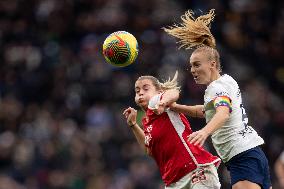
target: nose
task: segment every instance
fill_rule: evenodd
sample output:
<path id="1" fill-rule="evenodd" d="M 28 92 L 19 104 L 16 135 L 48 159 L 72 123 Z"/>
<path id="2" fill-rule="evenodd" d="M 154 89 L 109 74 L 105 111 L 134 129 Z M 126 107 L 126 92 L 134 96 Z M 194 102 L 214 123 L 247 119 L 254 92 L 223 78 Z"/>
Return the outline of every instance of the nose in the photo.
<path id="1" fill-rule="evenodd" d="M 191 67 L 190 70 L 191 73 L 193 74 L 195 71 L 194 67 Z"/>
<path id="2" fill-rule="evenodd" d="M 139 91 L 138 96 L 143 96 L 143 92 L 141 91 Z"/>

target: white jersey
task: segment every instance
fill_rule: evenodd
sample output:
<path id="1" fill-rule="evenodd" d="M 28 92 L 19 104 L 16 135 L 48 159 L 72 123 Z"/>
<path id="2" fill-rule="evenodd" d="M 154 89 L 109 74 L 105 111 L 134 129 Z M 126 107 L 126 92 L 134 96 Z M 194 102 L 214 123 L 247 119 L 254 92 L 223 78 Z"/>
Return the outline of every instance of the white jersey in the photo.
<path id="1" fill-rule="evenodd" d="M 248 126 L 248 119 L 244 108 L 242 102 L 241 92 L 237 83 L 231 76 L 226 74 L 211 83 L 207 88 L 205 92 L 204 99 L 204 106 L 206 121 L 208 123 L 216 113 L 213 103 L 214 99 L 219 96 L 225 96 L 231 98 L 232 109 L 229 118 L 222 127 L 215 131 L 211 136 L 213 144 L 218 154 L 224 162 L 226 162 L 236 155 L 247 150 L 260 145 L 264 143 L 264 141 L 257 133 L 252 127 Z"/>

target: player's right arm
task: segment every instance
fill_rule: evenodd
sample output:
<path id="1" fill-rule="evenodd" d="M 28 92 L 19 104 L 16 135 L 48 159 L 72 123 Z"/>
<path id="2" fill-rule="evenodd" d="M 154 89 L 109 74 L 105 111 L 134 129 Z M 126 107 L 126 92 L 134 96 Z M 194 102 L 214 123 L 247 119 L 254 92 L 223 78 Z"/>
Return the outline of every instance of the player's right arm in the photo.
<path id="1" fill-rule="evenodd" d="M 131 128 L 132 131 L 136 138 L 138 143 L 143 150 L 148 154 L 149 154 L 149 150 L 148 149 L 145 145 L 145 136 L 144 132 L 141 128 L 137 123 L 136 121 L 137 115 L 137 110 L 134 109 L 134 108 L 128 107 L 130 108 L 125 109 L 123 113 L 127 121 L 128 127 Z"/>
<path id="2" fill-rule="evenodd" d="M 174 103 L 173 102 L 170 106 L 170 109 L 174 111 L 179 113 L 183 113 L 190 116 L 191 117 L 205 118 L 204 117 L 204 111 L 203 107 L 204 107 L 203 105 L 199 105 L 191 106 L 185 105 Z"/>

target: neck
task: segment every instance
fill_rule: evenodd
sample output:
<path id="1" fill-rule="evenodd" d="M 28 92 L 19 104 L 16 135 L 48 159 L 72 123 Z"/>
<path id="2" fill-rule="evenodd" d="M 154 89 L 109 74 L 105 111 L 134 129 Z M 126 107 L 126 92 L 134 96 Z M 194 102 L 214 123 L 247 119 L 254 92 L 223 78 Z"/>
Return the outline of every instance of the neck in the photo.
<path id="1" fill-rule="evenodd" d="M 207 86 L 212 82 L 220 78 L 221 76 L 219 72 L 213 72 L 211 76 L 210 81 Z"/>

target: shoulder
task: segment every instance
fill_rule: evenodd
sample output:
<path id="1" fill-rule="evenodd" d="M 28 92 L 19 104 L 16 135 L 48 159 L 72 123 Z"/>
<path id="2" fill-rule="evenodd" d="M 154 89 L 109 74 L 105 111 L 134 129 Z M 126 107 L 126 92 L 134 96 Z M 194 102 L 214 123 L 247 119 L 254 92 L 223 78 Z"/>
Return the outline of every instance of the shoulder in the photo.
<path id="1" fill-rule="evenodd" d="M 212 84 L 209 85 L 211 86 L 208 86 L 205 92 L 205 96 L 226 96 L 228 95 L 228 91 L 227 90 L 223 84 L 219 82 L 215 82 Z"/>
<path id="2" fill-rule="evenodd" d="M 233 85 L 237 84 L 236 80 L 234 78 L 227 74 L 225 74 L 223 75 L 212 84 L 214 84 L 218 86 L 222 85 L 223 86 L 227 85 L 228 84 Z"/>
<path id="3" fill-rule="evenodd" d="M 232 99 L 237 90 L 239 90 L 239 88 L 237 82 L 230 76 L 226 74 L 224 74 L 219 78 L 211 83 L 207 88 L 204 96 L 205 102 L 208 102 L 215 99 L 216 98 L 221 96 L 225 96 L 231 99 Z"/>
<path id="4" fill-rule="evenodd" d="M 237 82 L 234 78 L 227 74 L 224 74 L 222 78 L 222 80 L 224 83 L 237 84 Z"/>
<path id="5" fill-rule="evenodd" d="M 224 74 L 218 79 L 212 82 L 207 88 L 205 92 L 206 93 L 211 96 L 213 95 L 216 96 L 225 96 L 229 95 L 229 93 L 232 88 L 238 88 L 238 85 L 236 81 L 230 76 L 226 74 Z"/>

